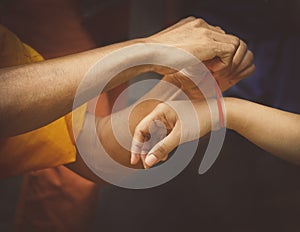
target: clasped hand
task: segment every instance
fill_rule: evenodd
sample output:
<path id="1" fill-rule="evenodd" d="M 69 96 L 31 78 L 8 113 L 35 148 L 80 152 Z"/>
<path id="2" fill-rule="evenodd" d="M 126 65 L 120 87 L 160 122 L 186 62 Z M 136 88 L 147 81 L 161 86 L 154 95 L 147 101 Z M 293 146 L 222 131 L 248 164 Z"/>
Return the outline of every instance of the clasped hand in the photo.
<path id="1" fill-rule="evenodd" d="M 183 142 L 191 141 L 201 137 L 206 134 L 211 130 L 211 117 L 209 108 L 198 86 L 187 76 L 182 72 L 176 72 L 165 75 L 164 80 L 170 82 L 178 87 L 188 96 L 191 101 L 177 101 L 161 103 L 150 113 L 139 122 L 134 131 L 131 150 L 131 164 L 135 165 L 141 160 L 145 168 L 149 168 L 161 161 L 165 161 L 171 151 Z M 183 42 L 187 34 L 191 38 L 189 39 L 198 41 L 198 47 L 188 47 L 179 43 L 174 43 L 174 46 L 182 48 L 190 52 L 203 62 L 216 80 L 223 92 L 253 72 L 255 68 L 253 61 L 253 55 L 244 42 L 236 37 L 225 33 L 221 28 L 212 26 L 208 24 L 203 20 L 190 17 L 181 21 L 175 25 L 153 36 L 152 39 L 157 40 L 165 40 L 170 44 L 169 38 L 169 34 L 181 35 Z M 196 126 L 189 114 L 181 114 L 181 117 L 178 116 L 178 110 L 183 109 L 188 110 L 191 106 L 196 113 L 198 126 Z"/>

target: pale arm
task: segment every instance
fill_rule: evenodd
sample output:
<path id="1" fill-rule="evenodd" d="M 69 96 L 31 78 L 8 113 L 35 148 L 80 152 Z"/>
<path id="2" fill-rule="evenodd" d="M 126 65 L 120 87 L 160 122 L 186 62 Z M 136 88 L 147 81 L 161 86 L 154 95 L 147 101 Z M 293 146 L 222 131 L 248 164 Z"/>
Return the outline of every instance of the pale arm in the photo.
<path id="1" fill-rule="evenodd" d="M 283 159 L 294 163 L 300 165 L 300 115 L 279 110 L 244 100 L 232 98 L 227 98 L 225 101 L 227 112 L 227 117 L 228 119 L 227 124 L 228 128 L 232 129 L 263 149 Z"/>
<path id="2" fill-rule="evenodd" d="M 265 150 L 287 161 L 300 165 L 300 115 L 283 111 L 244 100 L 233 98 L 224 98 L 227 123 L 227 128 L 232 129 L 246 138 L 253 143 Z M 163 103 L 159 104 L 149 115 L 140 122 L 135 130 L 134 139 L 140 142 L 145 141 L 145 136 L 149 131 L 149 125 L 155 120 L 160 120 L 166 125 L 174 125 L 169 128 L 170 132 L 161 145 L 157 145 L 150 150 L 146 159 L 146 164 L 150 167 L 167 157 L 168 153 L 172 151 L 180 142 L 180 136 L 188 133 L 182 131 L 187 127 L 180 128 L 182 123 L 188 123 L 190 119 L 188 115 L 184 118 L 179 118 L 176 112 L 176 108 L 181 109 L 185 107 L 185 102 L 179 102 L 173 105 L 173 109 L 169 104 Z M 193 104 L 198 116 L 200 128 L 194 127 L 188 127 L 195 130 L 193 134 L 197 134 L 197 129 L 199 138 L 208 133 L 211 129 L 211 120 L 209 108 L 205 101 L 194 101 Z M 197 138 L 184 138 L 185 141 L 191 141 Z"/>

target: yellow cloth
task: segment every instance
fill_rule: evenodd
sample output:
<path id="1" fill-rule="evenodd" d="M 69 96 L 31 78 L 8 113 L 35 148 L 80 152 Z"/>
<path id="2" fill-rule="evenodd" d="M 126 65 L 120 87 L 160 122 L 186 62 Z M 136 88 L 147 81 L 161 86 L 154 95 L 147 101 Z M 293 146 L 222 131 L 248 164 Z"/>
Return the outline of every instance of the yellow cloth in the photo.
<path id="1" fill-rule="evenodd" d="M 72 162 L 76 160 L 76 149 L 74 145 L 73 133 L 72 132 L 71 114 L 69 114 L 44 127 L 18 136 L 0 139 L 0 177 L 5 177 L 18 174 L 29 171 L 52 167 Z M 41 55 L 27 45 L 22 43 L 16 36 L 4 27 L 0 25 L 0 67 L 5 67 L 34 62 L 42 61 L 43 59 Z M 76 131 L 80 131 L 83 121 L 86 109 L 85 105 L 77 109 L 82 116 L 80 121 L 76 122 L 75 127 Z"/>

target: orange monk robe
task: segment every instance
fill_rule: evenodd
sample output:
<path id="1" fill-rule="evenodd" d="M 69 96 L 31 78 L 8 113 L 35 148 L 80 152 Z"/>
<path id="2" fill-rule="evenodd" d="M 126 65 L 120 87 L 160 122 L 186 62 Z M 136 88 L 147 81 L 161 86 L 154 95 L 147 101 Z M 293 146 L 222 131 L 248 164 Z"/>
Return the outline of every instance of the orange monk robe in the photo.
<path id="1" fill-rule="evenodd" d="M 59 165 L 74 162 L 76 158 L 76 150 L 72 133 L 71 118 L 71 113 L 41 128 L 21 135 L 0 139 L 0 178 L 11 176 L 34 170 L 58 166 Z M 12 33 L 4 27 L 0 25 L 0 68 L 17 65 L 42 61 L 43 57 L 27 45 L 23 43 Z M 77 109 L 82 116 L 80 121 L 74 123 L 74 130 L 79 133 L 84 117 L 86 107 L 85 105 Z"/>

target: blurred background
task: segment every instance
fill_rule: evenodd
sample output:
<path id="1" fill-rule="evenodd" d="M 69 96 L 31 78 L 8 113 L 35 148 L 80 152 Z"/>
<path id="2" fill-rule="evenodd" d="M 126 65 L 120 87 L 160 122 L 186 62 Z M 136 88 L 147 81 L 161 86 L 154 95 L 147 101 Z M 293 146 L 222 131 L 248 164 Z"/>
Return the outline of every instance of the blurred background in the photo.
<path id="1" fill-rule="evenodd" d="M 108 185 L 96 185 L 80 180 L 80 177 L 63 167 L 29 173 L 24 175 L 0 180 L 0 231 L 169 231 L 287 231 L 291 232 L 300 230 L 300 168 L 285 162 L 263 151 L 232 131 L 227 131 L 225 142 L 219 158 L 210 170 L 202 176 L 197 171 L 207 144 L 208 138 L 201 139 L 197 153 L 188 167 L 179 175 L 169 182 L 156 188 L 141 190 L 130 190 Z M 133 38 L 148 36 L 190 15 L 203 18 L 210 24 L 221 26 L 226 32 L 236 35 L 246 42 L 255 55 L 256 72 L 223 95 L 243 98 L 292 112 L 300 113 L 300 80 L 298 72 L 300 48 L 298 44 L 300 40 L 300 0 L 247 0 L 243 1 L 231 0 L 81 0 L 2 0 L 0 4 L 0 23 L 16 34 L 21 40 L 31 46 L 47 59 L 75 53 Z M 115 97 L 127 85 L 123 85 L 103 97 L 103 102 L 107 101 L 106 110 L 103 114 L 107 114 Z M 55 178 L 62 180 L 63 185 L 54 185 L 50 173 L 56 172 Z M 156 74 L 145 74 L 137 80 L 152 77 L 159 78 Z M 64 207 L 65 201 L 69 201 L 71 206 Z M 68 195 L 63 189 L 68 187 Z M 134 100 L 130 95 L 128 101 Z M 50 188 L 53 194 L 48 194 Z"/>

